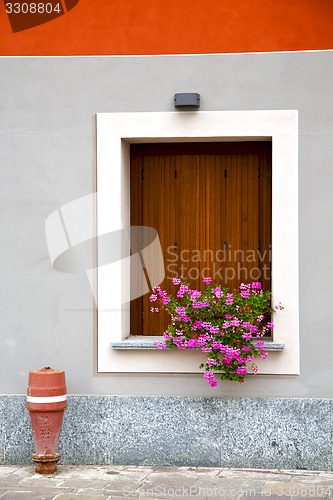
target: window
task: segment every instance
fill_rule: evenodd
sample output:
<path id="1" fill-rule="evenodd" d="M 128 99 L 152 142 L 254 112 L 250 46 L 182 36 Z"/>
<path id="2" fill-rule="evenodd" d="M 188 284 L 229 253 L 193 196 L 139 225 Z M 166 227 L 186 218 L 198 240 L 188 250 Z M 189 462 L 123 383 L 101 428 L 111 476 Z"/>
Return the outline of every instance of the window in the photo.
<path id="1" fill-rule="evenodd" d="M 155 228 L 160 238 L 164 259 L 165 278 L 160 286 L 172 294 L 175 290 L 171 279 L 185 275 L 193 287 L 204 291 L 205 287 L 201 279 L 209 275 L 219 284 L 232 290 L 238 287 L 241 282 L 261 281 L 265 290 L 270 290 L 271 270 L 271 141 L 244 142 L 157 144 L 131 144 L 131 226 L 146 226 Z M 150 313 L 149 293 L 142 289 L 141 297 L 131 301 L 131 324 L 130 331 L 132 335 L 162 335 L 169 323 L 169 315 L 162 310 L 158 315 Z M 136 280 L 137 269 L 133 268 L 132 280 Z"/>
<path id="2" fill-rule="evenodd" d="M 298 375 L 299 371 L 298 314 L 298 163 L 297 152 L 298 136 L 297 111 L 245 111 L 166 113 L 106 113 L 97 115 L 97 173 L 98 195 L 98 236 L 130 226 L 130 145 L 137 143 L 217 142 L 272 141 L 272 288 L 273 300 L 281 300 L 286 309 L 275 317 L 274 342 L 282 342 L 288 347 L 281 352 L 269 353 L 269 359 L 259 365 L 259 373 Z M 124 341 L 130 332 L 130 305 L 128 301 L 130 286 L 130 258 L 98 267 L 98 372 L 128 372 L 131 365 L 131 372 L 146 372 L 148 366 L 150 372 L 176 372 L 197 373 L 201 354 L 197 352 L 157 351 L 138 351 L 132 350 L 120 352 L 111 348 L 111 342 Z"/>

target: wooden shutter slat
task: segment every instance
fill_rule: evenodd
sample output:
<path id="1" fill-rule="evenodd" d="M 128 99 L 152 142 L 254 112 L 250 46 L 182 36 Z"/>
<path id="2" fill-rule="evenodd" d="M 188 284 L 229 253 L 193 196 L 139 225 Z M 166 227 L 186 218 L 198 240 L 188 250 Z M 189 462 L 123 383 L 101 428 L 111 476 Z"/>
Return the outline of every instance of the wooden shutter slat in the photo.
<path id="1" fill-rule="evenodd" d="M 271 246 L 272 236 L 271 232 L 272 220 L 272 184 L 271 151 L 271 147 L 265 144 L 263 150 L 263 154 L 260 155 L 259 165 L 260 169 L 259 188 L 259 221 L 260 243 L 260 260 L 261 276 L 260 280 L 262 281 L 264 290 L 271 290 L 271 260 L 270 256 L 271 252 Z"/>
<path id="2" fill-rule="evenodd" d="M 143 198 L 142 179 L 142 171 L 143 167 L 142 158 L 142 153 L 139 151 L 135 151 L 131 158 L 130 174 L 131 208 L 131 226 L 140 226 L 142 223 L 142 212 L 143 208 L 142 203 Z M 143 300 L 143 296 L 131 301 L 130 330 L 133 334 L 142 334 L 142 320 Z M 136 269 L 131 268 L 131 296 L 133 296 L 134 291 L 143 289 L 142 273 L 138 273 Z"/>

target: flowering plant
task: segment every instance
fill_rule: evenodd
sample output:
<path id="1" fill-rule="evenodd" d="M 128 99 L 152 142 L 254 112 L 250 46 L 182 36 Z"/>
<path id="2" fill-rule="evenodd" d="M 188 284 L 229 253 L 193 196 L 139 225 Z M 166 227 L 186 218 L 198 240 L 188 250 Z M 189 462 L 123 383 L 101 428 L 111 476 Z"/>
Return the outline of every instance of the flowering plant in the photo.
<path id="1" fill-rule="evenodd" d="M 273 323 L 265 320 L 265 316 L 270 316 L 277 310 L 283 310 L 281 303 L 275 307 L 271 307 L 270 302 L 271 293 L 261 289 L 261 283 L 241 284 L 239 288 L 232 293 L 228 289 L 212 283 L 212 278 L 207 277 L 202 280 L 207 286 L 204 293 L 190 288 L 190 284 L 183 279 L 173 278 L 173 284 L 179 287 L 176 298 L 170 295 L 159 287 L 154 288 L 149 300 L 153 303 L 152 312 L 159 312 L 158 303 L 171 315 L 171 321 L 164 334 L 165 343 L 161 342 L 157 344 L 159 348 L 170 347 L 180 349 L 199 349 L 207 355 L 208 360 L 199 367 L 205 369 L 204 376 L 212 387 L 218 385 L 214 372 L 221 372 L 221 380 L 237 381 L 243 383 L 245 377 L 248 372 L 248 365 L 257 357 L 266 358 L 265 342 L 261 338 L 274 327 Z M 257 366 L 252 362 L 251 371 L 254 376 L 257 372 Z"/>

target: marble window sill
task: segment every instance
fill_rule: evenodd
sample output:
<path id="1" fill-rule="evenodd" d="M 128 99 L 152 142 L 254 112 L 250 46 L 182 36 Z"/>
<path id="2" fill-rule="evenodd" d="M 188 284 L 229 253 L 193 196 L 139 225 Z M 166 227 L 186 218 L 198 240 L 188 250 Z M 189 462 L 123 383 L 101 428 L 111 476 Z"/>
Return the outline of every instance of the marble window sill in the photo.
<path id="1" fill-rule="evenodd" d="M 111 342 L 111 346 L 113 349 L 124 350 L 157 350 L 159 349 L 156 344 L 163 341 L 163 337 L 159 336 L 147 336 L 140 335 L 136 336 L 130 336 L 122 341 Z M 265 347 L 267 351 L 281 351 L 285 348 L 283 343 L 278 343 L 273 341 L 267 340 L 265 343 Z M 168 347 L 165 349 L 173 349 Z M 194 349 L 200 349 L 198 347 Z"/>

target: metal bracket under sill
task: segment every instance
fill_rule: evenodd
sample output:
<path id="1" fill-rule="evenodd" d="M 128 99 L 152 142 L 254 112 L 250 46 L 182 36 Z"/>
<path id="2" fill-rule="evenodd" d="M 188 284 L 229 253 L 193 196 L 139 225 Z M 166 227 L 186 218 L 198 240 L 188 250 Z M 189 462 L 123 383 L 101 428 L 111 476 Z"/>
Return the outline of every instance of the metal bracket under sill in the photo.
<path id="1" fill-rule="evenodd" d="M 137 336 L 130 336 L 122 341 L 111 342 L 111 346 L 113 349 L 124 350 L 146 350 L 150 349 L 155 350 L 159 350 L 156 344 L 163 341 L 163 336 L 151 336 L 139 335 Z M 282 351 L 284 348 L 284 344 L 271 341 L 265 341 L 265 349 L 268 351 Z M 165 349 L 172 349 L 174 348 L 168 347 Z M 193 349 L 200 349 L 200 347 L 197 347 Z M 258 339 L 259 340 L 263 340 L 262 338 Z"/>

